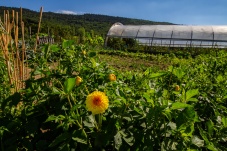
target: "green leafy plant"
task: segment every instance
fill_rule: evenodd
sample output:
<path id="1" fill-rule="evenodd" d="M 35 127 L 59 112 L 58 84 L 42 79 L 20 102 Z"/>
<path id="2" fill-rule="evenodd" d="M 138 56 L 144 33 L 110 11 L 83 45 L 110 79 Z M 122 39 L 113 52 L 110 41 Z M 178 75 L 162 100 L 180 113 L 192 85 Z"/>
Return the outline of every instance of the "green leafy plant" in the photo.
<path id="1" fill-rule="evenodd" d="M 215 56 L 210 54 L 204 55 L 200 55 L 193 59 L 178 58 L 173 55 L 169 56 L 155 55 L 144 55 L 144 58 L 156 59 L 160 61 L 164 58 L 171 64 L 167 69 L 161 70 L 155 70 L 151 67 L 143 71 L 136 72 L 126 71 L 122 72 L 111 67 L 106 63 L 100 62 L 99 53 L 89 49 L 88 45 L 77 44 L 73 41 L 64 40 L 60 45 L 45 45 L 38 51 L 34 55 L 29 61 L 29 66 L 31 69 L 30 76 L 25 82 L 26 86 L 18 92 L 11 93 L 9 84 L 3 78 L 2 82 L 0 104 L 1 102 L 0 117 L 0 128 L 1 150 L 77 150 L 180 150 L 184 151 L 195 150 L 226 150 L 226 140 L 227 114 L 226 101 L 227 97 L 226 84 L 226 52 L 221 51 Z M 108 98 L 108 108 L 103 109 L 101 113 L 92 112 L 87 108 L 86 101 L 89 95 L 94 106 L 98 104 L 104 98 Z M 4 66 L 4 59 L 1 59 L 0 75 L 4 78 L 7 72 Z M 125 52 L 121 54 L 134 57 L 138 54 L 133 54 Z M 101 92 L 98 98 L 93 92 Z"/>

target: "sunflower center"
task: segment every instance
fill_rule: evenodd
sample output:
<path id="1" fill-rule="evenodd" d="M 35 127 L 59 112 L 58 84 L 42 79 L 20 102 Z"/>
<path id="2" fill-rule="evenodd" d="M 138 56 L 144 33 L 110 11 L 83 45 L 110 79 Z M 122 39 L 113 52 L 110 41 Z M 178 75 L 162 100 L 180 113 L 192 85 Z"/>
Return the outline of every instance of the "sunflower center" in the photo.
<path id="1" fill-rule="evenodd" d="M 101 98 L 99 97 L 95 97 L 93 100 L 93 104 L 97 106 L 101 104 Z"/>

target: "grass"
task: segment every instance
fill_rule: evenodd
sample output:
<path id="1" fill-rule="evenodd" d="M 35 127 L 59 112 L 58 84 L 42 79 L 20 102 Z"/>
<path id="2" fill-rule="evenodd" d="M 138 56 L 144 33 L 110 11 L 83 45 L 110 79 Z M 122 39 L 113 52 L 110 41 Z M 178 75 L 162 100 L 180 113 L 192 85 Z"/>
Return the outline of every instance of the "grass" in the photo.
<path id="1" fill-rule="evenodd" d="M 153 70 L 162 70 L 166 69 L 169 65 L 169 64 L 168 60 L 167 62 L 163 61 L 163 62 L 158 59 L 144 59 L 139 57 L 141 56 L 129 56 L 131 55 L 126 56 L 122 55 L 110 54 L 99 53 L 99 55 L 100 61 L 105 62 L 115 69 L 121 71 L 137 71 L 135 72 L 145 71 L 147 68 L 152 67 L 155 69 Z"/>

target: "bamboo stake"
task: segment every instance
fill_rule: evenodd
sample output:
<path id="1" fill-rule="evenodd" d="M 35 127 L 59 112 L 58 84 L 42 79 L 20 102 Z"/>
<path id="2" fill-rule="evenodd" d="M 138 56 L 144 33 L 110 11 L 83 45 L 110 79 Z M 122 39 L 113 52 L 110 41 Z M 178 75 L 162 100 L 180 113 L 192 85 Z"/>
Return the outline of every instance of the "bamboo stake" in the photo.
<path id="1" fill-rule="evenodd" d="M 20 6 L 20 21 L 22 24 L 22 8 Z"/>
<path id="2" fill-rule="evenodd" d="M 7 71 L 9 79 L 10 84 L 12 84 L 12 77 L 11 75 L 12 71 L 11 73 L 10 62 L 9 53 L 8 49 L 9 39 L 9 28 L 10 30 L 8 20 L 9 18 L 6 12 L 4 10 L 4 16 L 5 14 L 4 18 L 5 20 L 4 19 L 5 26 L 4 24 L 5 28 L 5 29 L 7 33 L 8 34 L 2 34 L 3 45 L 4 57 L 6 61 L 7 69 Z"/>
<path id="3" fill-rule="evenodd" d="M 21 61 L 21 57 L 19 52 L 19 48 L 18 50 L 18 54 L 19 60 L 18 58 L 19 66 L 19 76 L 18 74 L 19 82 L 19 87 L 21 87 L 21 83 L 23 71 L 22 72 L 23 68 L 23 62 Z M 20 8 L 20 23 L 22 23 L 22 8 Z"/>
<path id="4" fill-rule="evenodd" d="M 14 49 L 14 47 L 11 41 L 11 52 L 12 50 L 11 54 L 12 52 L 11 56 L 12 56 L 13 69 L 14 73 L 13 71 L 13 77 L 15 78 L 13 78 L 15 86 L 15 90 L 16 92 L 19 88 L 18 83 L 18 79 L 17 74 L 18 76 L 17 71 L 17 60 L 16 53 L 16 49 Z M 15 34 L 16 30 L 15 23 L 15 12 L 16 11 L 12 10 L 12 22 L 11 24 L 13 28 L 14 38 L 14 43 L 15 41 Z"/>
<path id="5" fill-rule="evenodd" d="M 14 25 L 12 20 L 12 24 L 10 21 L 10 19 L 9 19 L 8 24 L 9 31 L 8 34 L 8 42 L 9 42 L 8 46 L 10 46 L 9 52 L 10 66 L 11 70 L 12 82 L 15 83 L 15 76 L 16 78 L 15 73 L 15 68 L 14 59 L 15 61 L 14 54 L 13 43 L 12 41 L 11 32 L 13 28 Z M 8 19 L 9 17 L 9 16 L 8 14 Z"/>
<path id="6" fill-rule="evenodd" d="M 22 8 L 20 9 L 21 11 L 21 22 L 22 36 L 22 55 L 21 66 L 22 64 L 21 68 L 22 68 L 20 77 L 23 82 L 24 80 L 24 69 L 25 71 L 24 67 L 24 63 L 25 51 L 25 47 L 24 32 L 24 23 L 22 17 L 23 16 L 22 13 Z"/>
<path id="7" fill-rule="evenodd" d="M 17 71 L 16 62 L 16 58 L 14 57 L 15 51 L 14 47 L 13 46 L 12 39 L 13 41 L 11 34 L 12 28 L 15 33 L 14 13 L 13 9 L 12 12 L 12 23 L 10 20 L 10 14 L 8 10 L 7 12 L 7 16 L 8 20 L 7 25 L 7 33 L 9 33 L 5 36 L 9 39 L 6 40 L 8 41 L 7 44 L 7 49 L 10 45 L 9 60 L 10 66 L 7 68 L 10 68 L 11 73 L 10 73 L 12 81 L 12 83 L 10 83 L 15 85 L 15 91 L 16 91 L 20 90 L 17 88 L 19 88 L 18 84 Z"/>
<path id="8" fill-rule="evenodd" d="M 42 15 L 43 7 L 41 7 L 40 10 L 40 15 L 38 27 L 38 31 L 37 32 L 35 45 L 34 52 L 36 52 L 38 39 L 39 37 L 40 25 L 41 25 Z"/>
<path id="9" fill-rule="evenodd" d="M 15 13 L 13 9 L 12 11 L 12 22 L 14 26 L 13 25 L 14 29 L 14 34 L 15 32 L 15 22 L 14 24 L 15 18 Z"/>
<path id="10" fill-rule="evenodd" d="M 20 85 L 20 81 L 19 83 L 20 77 L 18 77 L 19 74 L 20 76 L 20 58 L 18 44 L 18 37 L 19 29 L 18 24 L 19 16 L 18 18 L 19 15 L 17 11 L 16 14 L 16 25 L 15 40 L 16 54 L 16 60 L 17 72 L 17 89 L 19 89 Z"/>
<path id="11" fill-rule="evenodd" d="M 27 60 L 25 43 L 25 39 L 24 35 L 25 31 L 25 26 L 23 20 L 22 8 L 20 8 L 20 21 L 22 37 L 21 36 L 22 44 L 22 49 L 19 49 L 18 43 L 19 41 L 19 27 L 18 25 L 19 21 L 18 12 L 15 13 L 13 9 L 12 12 L 12 16 L 10 19 L 10 14 L 8 10 L 4 10 L 4 19 L 2 24 L 1 19 L 0 17 L 0 26 L 1 30 L 0 37 L 0 55 L 3 55 L 7 69 L 7 72 L 10 84 L 15 86 L 15 91 L 17 91 L 22 88 L 24 87 L 24 81 L 26 77 L 27 79 L 28 67 L 28 62 L 25 63 L 25 59 Z M 40 12 L 40 16 L 37 35 L 36 34 L 37 38 L 35 48 L 35 52 L 37 47 L 37 42 L 39 33 L 42 16 L 42 13 L 43 9 L 41 6 Z M 22 51 L 22 56 L 20 56 L 20 51 Z"/>
<path id="12" fill-rule="evenodd" d="M 10 19 L 9 10 L 7 10 L 7 15 L 6 13 L 7 17 L 7 34 L 8 32 L 7 37 L 7 41 L 9 45 L 10 37 Z"/>
<path id="13" fill-rule="evenodd" d="M 6 21 L 5 23 L 6 19 L 5 17 L 6 17 L 5 13 L 6 15 L 6 11 L 4 9 L 4 14 L 3 14 L 4 16 L 4 20 L 3 24 L 6 25 Z M 5 25 L 4 28 L 6 28 Z"/>
<path id="14" fill-rule="evenodd" d="M 22 33 L 22 62 L 21 60 L 22 64 L 21 62 L 22 66 L 22 70 L 21 77 L 22 81 L 24 81 L 24 69 L 25 71 L 24 65 L 25 51 L 26 51 L 25 48 L 24 34 L 24 22 L 21 23 Z"/>

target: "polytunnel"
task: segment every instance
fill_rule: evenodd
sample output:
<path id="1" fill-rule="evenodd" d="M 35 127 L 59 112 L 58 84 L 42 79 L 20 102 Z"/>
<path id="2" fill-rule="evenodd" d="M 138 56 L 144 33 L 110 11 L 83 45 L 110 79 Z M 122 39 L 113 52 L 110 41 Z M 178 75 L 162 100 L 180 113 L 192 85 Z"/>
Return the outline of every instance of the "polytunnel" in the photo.
<path id="1" fill-rule="evenodd" d="M 198 25 L 194 26 L 190 25 L 124 25 L 120 23 L 114 23 L 110 28 L 107 34 L 105 46 L 107 44 L 108 38 L 112 37 L 125 38 L 131 38 L 137 40 L 139 44 L 143 45 L 154 46 L 180 47 L 210 47 L 227 48 L 227 26 L 204 26 Z"/>

